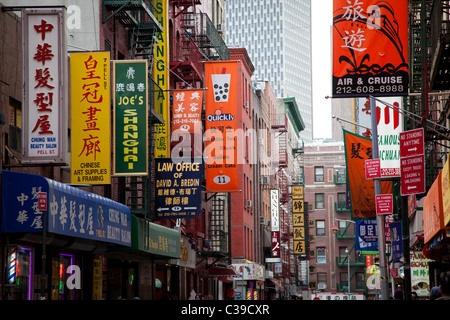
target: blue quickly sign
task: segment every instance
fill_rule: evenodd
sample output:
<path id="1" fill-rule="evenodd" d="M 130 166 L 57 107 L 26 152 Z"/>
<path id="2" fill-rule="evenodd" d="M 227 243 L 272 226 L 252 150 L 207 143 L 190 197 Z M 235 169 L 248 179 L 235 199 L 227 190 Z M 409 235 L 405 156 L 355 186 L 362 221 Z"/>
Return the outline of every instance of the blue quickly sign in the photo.
<path id="1" fill-rule="evenodd" d="M 172 159 L 166 158 L 155 158 L 156 185 L 155 206 L 157 218 L 162 219 L 196 218 L 201 213 L 201 188 L 203 176 L 203 164 L 201 160 L 184 160 L 178 159 L 175 163 Z"/>
<path id="2" fill-rule="evenodd" d="M 377 223 L 377 219 L 362 219 L 360 220 L 356 220 L 356 243 L 355 247 L 357 251 L 361 251 L 361 253 L 366 254 L 373 254 L 374 252 L 378 253 L 378 244 Z"/>
<path id="3" fill-rule="evenodd" d="M 41 232 L 43 228 L 43 213 L 39 207 L 39 193 L 43 192 L 47 193 L 47 232 L 83 238 L 129 246 L 131 246 L 131 213 L 129 208 L 110 199 L 72 187 L 62 183 L 36 175 L 7 171 L 2 171 L 2 205 L 1 232 L 7 233 L 12 232 Z"/>

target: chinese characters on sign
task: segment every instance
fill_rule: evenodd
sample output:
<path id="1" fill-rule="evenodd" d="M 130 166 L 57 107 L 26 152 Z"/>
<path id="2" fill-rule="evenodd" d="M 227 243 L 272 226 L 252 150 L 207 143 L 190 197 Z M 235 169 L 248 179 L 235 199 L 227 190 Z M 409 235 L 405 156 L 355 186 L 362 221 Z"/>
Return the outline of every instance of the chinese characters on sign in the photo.
<path id="1" fill-rule="evenodd" d="M 173 97 L 173 109 L 172 132 L 179 129 L 185 132 L 194 133 L 195 125 L 200 125 L 201 121 L 201 117 L 203 98 L 203 90 L 174 90 Z M 200 126 L 196 127 L 200 129 Z"/>
<path id="2" fill-rule="evenodd" d="M 344 129 L 344 137 L 346 157 L 348 183 L 350 194 L 352 213 L 353 218 L 368 218 L 376 216 L 375 203 L 375 190 L 373 180 L 366 180 L 364 169 L 366 160 L 372 159 L 372 141 L 366 138 L 349 132 Z M 388 194 L 392 193 L 392 185 L 391 181 L 381 181 L 381 194 Z"/>
<path id="3" fill-rule="evenodd" d="M 109 74 L 110 63 L 109 52 L 84 52 L 70 54 L 71 72 L 71 100 L 72 109 L 71 113 L 72 145 L 71 155 L 72 159 L 71 169 L 72 171 L 71 180 L 73 184 L 110 184 L 110 158 L 111 152 L 110 121 L 110 105 Z"/>
<path id="4" fill-rule="evenodd" d="M 47 211 L 48 212 L 47 227 L 48 232 L 77 237 L 131 246 L 131 214 L 129 208 L 110 199 L 75 188 L 66 185 L 40 176 L 7 171 L 3 172 L 2 183 L 2 205 L 3 211 L 8 213 L 2 215 L 2 232 L 40 232 L 43 228 L 43 213 L 39 209 L 39 193 L 48 193 Z"/>
<path id="5" fill-rule="evenodd" d="M 147 61 L 143 60 L 137 60 L 133 61 L 113 61 L 114 87 L 114 158 L 113 175 L 147 175 L 148 169 L 148 105 L 147 101 L 148 91 L 147 76 L 148 72 L 147 67 Z"/>
<path id="6" fill-rule="evenodd" d="M 280 220 L 279 207 L 279 189 L 271 189 L 270 192 L 271 219 L 271 256 L 274 258 L 281 258 L 280 239 L 280 225 L 279 218 Z"/>
<path id="7" fill-rule="evenodd" d="M 206 168 L 206 189 L 210 192 L 228 192 L 239 191 L 238 178 L 238 159 L 237 140 L 242 137 L 243 130 L 237 130 L 237 95 L 238 61 L 215 61 L 213 62 L 205 62 L 205 80 L 207 89 L 205 100 L 205 132 L 206 146 L 204 151 L 206 158 L 205 162 Z"/>
<path id="8" fill-rule="evenodd" d="M 358 0 L 333 0 L 333 97 L 379 96 L 404 95 L 408 94 L 408 19 L 407 0 L 392 1 Z"/>
<path id="9" fill-rule="evenodd" d="M 164 123 L 155 125 L 155 158 L 170 158 L 170 104 L 168 92 L 169 88 L 169 72 L 166 66 L 170 66 L 169 57 L 170 48 L 169 50 L 168 31 L 168 1 L 164 0 L 152 0 L 154 8 L 159 8 L 153 13 L 161 25 L 164 31 L 162 32 L 158 32 L 158 41 L 155 45 L 154 52 L 155 52 L 153 70 L 153 79 L 155 84 L 154 101 L 154 107 L 156 112 L 164 119 Z"/>
<path id="10" fill-rule="evenodd" d="M 64 111 L 64 92 L 63 87 L 65 71 L 64 67 L 65 51 L 64 11 L 56 10 L 25 10 L 22 16 L 23 22 L 24 46 L 23 50 L 24 76 L 25 87 L 23 101 L 24 101 L 23 120 L 24 133 L 23 135 L 24 157 L 30 160 L 41 162 L 50 160 L 62 162 L 64 157 L 63 153 L 62 134 L 65 130 Z"/>
<path id="11" fill-rule="evenodd" d="M 308 221 L 307 208 L 304 207 L 308 204 L 304 201 L 303 186 L 292 186 L 292 202 L 293 220 L 294 250 L 294 254 L 299 254 L 298 258 L 301 260 L 309 260 L 309 236 Z"/>
<path id="12" fill-rule="evenodd" d="M 196 218 L 201 212 L 201 186 L 203 175 L 203 165 L 201 160 L 189 162 L 180 161 L 174 162 L 170 159 L 160 158 L 155 158 L 155 178 L 156 186 L 155 207 L 158 219 L 169 219 Z"/>

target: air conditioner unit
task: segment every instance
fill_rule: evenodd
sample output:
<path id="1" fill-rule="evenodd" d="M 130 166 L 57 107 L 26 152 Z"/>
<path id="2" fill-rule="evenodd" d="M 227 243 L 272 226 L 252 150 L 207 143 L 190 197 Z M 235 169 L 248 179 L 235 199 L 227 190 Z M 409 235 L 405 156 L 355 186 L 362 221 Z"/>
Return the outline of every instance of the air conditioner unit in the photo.
<path id="1" fill-rule="evenodd" d="M 327 284 L 321 283 L 318 284 L 318 289 L 321 290 L 326 290 L 327 288 Z"/>
<path id="2" fill-rule="evenodd" d="M 261 216 L 260 219 L 260 224 L 263 225 L 267 226 L 269 221 L 264 217 Z"/>
<path id="3" fill-rule="evenodd" d="M 251 200 L 247 200 L 246 205 L 249 209 L 250 208 L 252 207 L 252 201 Z"/>

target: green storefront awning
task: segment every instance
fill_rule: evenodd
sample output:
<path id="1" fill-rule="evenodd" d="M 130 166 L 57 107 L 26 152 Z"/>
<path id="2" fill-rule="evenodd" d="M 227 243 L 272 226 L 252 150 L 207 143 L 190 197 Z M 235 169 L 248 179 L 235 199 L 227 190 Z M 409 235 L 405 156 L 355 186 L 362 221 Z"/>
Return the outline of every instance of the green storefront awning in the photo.
<path id="1" fill-rule="evenodd" d="M 131 218 L 131 225 L 132 235 L 131 248 L 128 250 L 135 250 L 163 257 L 179 259 L 181 255 L 181 236 L 179 231 L 159 225 L 132 215 Z"/>

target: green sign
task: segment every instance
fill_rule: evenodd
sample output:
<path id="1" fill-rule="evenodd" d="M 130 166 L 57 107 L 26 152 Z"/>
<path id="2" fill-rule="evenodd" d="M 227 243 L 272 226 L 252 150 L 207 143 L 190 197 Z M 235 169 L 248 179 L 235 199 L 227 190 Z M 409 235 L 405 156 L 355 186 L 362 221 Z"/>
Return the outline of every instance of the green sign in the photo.
<path id="1" fill-rule="evenodd" d="M 125 61 L 113 61 L 114 87 L 113 85 L 114 99 L 114 142 L 113 175 L 121 175 L 125 176 L 138 175 L 148 175 L 148 71 L 147 61 L 142 60 Z"/>

